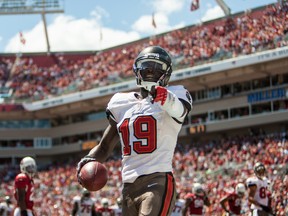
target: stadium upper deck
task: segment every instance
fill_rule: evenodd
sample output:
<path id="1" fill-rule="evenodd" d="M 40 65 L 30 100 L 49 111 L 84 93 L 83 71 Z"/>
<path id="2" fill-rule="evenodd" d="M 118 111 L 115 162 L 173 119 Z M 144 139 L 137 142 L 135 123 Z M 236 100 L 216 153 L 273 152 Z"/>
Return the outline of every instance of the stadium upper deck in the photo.
<path id="1" fill-rule="evenodd" d="M 45 99 L 73 92 L 82 91 L 111 84 L 117 82 L 122 82 L 134 76 L 131 68 L 134 59 L 140 50 L 145 46 L 153 44 L 159 45 L 169 50 L 173 57 L 174 69 L 186 68 L 205 63 L 222 60 L 228 58 L 254 53 L 260 51 L 282 47 L 287 45 L 287 4 L 282 7 L 276 4 L 263 8 L 256 9 L 251 12 L 245 12 L 226 18 L 205 23 L 200 26 L 191 26 L 156 36 L 152 38 L 148 38 L 121 46 L 102 51 L 81 53 L 63 53 L 37 54 L 25 54 L 16 56 L 12 55 L 0 55 L 1 69 L 0 74 L 2 90 L 11 89 L 13 92 L 11 96 L 13 100 L 32 101 Z"/>
<path id="2" fill-rule="evenodd" d="M 288 81 L 287 14 L 287 7 L 279 8 L 269 6 L 248 14 L 240 14 L 228 20 L 220 20 L 199 26 L 189 27 L 164 34 L 151 39 L 147 39 L 113 49 L 83 58 L 86 54 L 62 54 L 58 56 L 54 55 L 60 63 L 49 67 L 40 67 L 31 61 L 14 67 L 16 73 L 12 73 L 5 79 L 1 79 L 4 84 L 16 82 L 13 97 L 22 96 L 29 97 L 42 94 L 43 98 L 50 96 L 52 91 L 61 92 L 61 96 L 49 98 L 36 102 L 23 104 L 27 110 L 23 110 L 18 106 L 12 107 L 10 112 L 0 112 L 0 143 L 3 148 L 0 153 L 0 157 L 6 157 L 8 152 L 15 157 L 30 154 L 45 158 L 56 157 L 60 154 L 72 154 L 91 147 L 101 134 L 107 123 L 104 115 L 98 112 L 104 109 L 113 92 L 130 90 L 135 88 L 135 81 L 122 80 L 131 77 L 131 68 L 132 62 L 139 49 L 150 43 L 159 44 L 171 51 L 176 69 L 172 79 L 173 84 L 184 84 L 191 92 L 195 101 L 193 112 L 188 118 L 184 127 L 180 134 L 180 140 L 186 143 L 191 143 L 191 136 L 195 142 L 205 133 L 205 138 L 212 136 L 216 137 L 221 135 L 246 133 L 251 129 L 256 130 L 260 128 L 269 132 L 287 132 L 288 109 L 287 92 Z M 74 94 L 65 94 L 65 89 L 82 86 L 79 92 Z M 120 68 L 123 73 L 116 73 L 116 79 L 109 72 L 114 72 Z M 85 91 L 85 89 L 94 88 L 95 80 L 104 82 L 95 84 L 99 87 Z M 106 86 L 111 82 L 120 81 L 120 76 L 122 83 Z M 96 78 L 99 74 L 104 75 L 106 79 Z M 26 148 L 16 148 L 19 143 Z M 1 109 L 6 111 L 7 105 L 3 105 Z M 39 143 L 46 143 L 42 149 Z M 211 46 L 206 46 L 207 40 Z M 10 61 L 5 58 L 6 63 Z"/>

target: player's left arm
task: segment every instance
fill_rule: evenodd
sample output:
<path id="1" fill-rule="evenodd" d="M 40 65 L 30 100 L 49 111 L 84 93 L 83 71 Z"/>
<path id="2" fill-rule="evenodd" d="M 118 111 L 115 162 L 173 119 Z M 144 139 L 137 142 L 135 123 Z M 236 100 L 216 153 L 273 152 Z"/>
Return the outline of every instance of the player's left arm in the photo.
<path id="1" fill-rule="evenodd" d="M 192 108 L 192 99 L 190 93 L 186 90 L 185 94 L 186 92 L 187 101 L 182 98 L 178 98 L 178 96 L 173 92 L 164 87 L 160 86 L 153 86 L 150 93 L 154 99 L 154 102 L 158 102 L 162 109 L 166 111 L 170 116 L 178 119 L 184 117 L 189 113 Z"/>

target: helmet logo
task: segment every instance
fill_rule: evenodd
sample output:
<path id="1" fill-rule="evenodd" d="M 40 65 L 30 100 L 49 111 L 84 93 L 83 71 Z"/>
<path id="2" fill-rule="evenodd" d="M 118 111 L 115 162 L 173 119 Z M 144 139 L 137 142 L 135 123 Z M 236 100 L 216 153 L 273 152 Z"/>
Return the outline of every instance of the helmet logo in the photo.
<path id="1" fill-rule="evenodd" d="M 144 55 L 144 56 L 150 58 L 154 58 L 159 59 L 160 57 L 161 56 L 157 53 L 147 53 L 145 54 Z"/>

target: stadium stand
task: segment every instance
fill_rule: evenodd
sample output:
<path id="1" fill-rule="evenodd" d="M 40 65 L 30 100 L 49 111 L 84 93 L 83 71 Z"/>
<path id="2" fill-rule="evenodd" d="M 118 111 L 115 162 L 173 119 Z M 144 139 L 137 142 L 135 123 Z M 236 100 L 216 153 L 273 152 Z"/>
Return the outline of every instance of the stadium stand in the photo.
<path id="1" fill-rule="evenodd" d="M 212 205 L 206 209 L 206 215 L 223 215 L 219 201 L 223 194 L 239 182 L 243 182 L 253 171 L 252 167 L 255 161 L 262 160 L 267 168 L 273 189 L 273 205 L 276 215 L 287 215 L 288 155 L 287 133 L 288 129 L 288 69 L 288 48 L 287 3 L 281 7 L 275 4 L 234 15 L 230 17 L 184 28 L 106 50 L 79 53 L 24 54 L 20 55 L 4 54 L 0 55 L 0 78 L 1 94 L 5 101 L 0 106 L 0 197 L 7 195 L 13 196 L 13 178 L 19 170 L 18 164 L 21 157 L 29 155 L 36 157 L 40 169 L 36 182 L 36 207 L 37 215 L 69 215 L 72 208 L 72 199 L 81 189 L 76 179 L 75 170 L 77 161 L 98 142 L 107 123 L 105 117 L 105 106 L 112 93 L 97 97 L 97 93 L 91 98 L 63 103 L 74 91 L 84 97 L 90 90 L 94 95 L 94 90 L 113 88 L 111 84 L 128 85 L 133 76 L 131 66 L 136 54 L 143 46 L 157 44 L 167 48 L 173 55 L 175 70 L 174 83 L 184 83 L 193 96 L 194 102 L 193 112 L 188 117 L 180 134 L 173 164 L 175 171 L 177 187 L 182 197 L 191 190 L 192 182 L 197 180 L 206 185 Z M 109 170 L 109 181 L 103 190 L 93 193 L 99 206 L 102 197 L 107 197 L 113 205 L 121 191 L 121 175 L 120 146 L 106 163 Z M 34 110 L 27 109 L 30 102 L 38 107 Z M 243 210 L 249 210 L 246 202 Z"/>
<path id="2" fill-rule="evenodd" d="M 169 49 L 174 58 L 174 67 L 179 69 L 209 62 L 216 61 L 257 52 L 278 47 L 282 47 L 287 45 L 288 32 L 287 21 L 287 4 L 280 8 L 273 5 L 250 12 L 238 14 L 231 17 L 208 23 L 204 25 L 192 26 L 170 32 L 151 38 L 144 39 L 134 43 L 116 48 L 100 51 L 95 53 L 71 54 L 52 53 L 48 55 L 42 54 L 34 55 L 2 56 L 1 59 L 3 81 L 2 86 L 13 89 L 13 99 L 27 99 L 40 100 L 54 96 L 61 95 L 77 91 L 81 91 L 121 81 L 133 77 L 131 66 L 135 56 L 143 46 L 150 44 L 156 44 Z"/>

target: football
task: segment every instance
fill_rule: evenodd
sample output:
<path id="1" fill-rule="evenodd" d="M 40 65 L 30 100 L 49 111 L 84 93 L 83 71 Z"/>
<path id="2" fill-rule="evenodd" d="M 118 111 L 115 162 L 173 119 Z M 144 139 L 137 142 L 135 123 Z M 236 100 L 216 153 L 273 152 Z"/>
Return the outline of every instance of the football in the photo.
<path id="1" fill-rule="evenodd" d="M 90 191 L 97 191 L 103 188 L 107 182 L 108 180 L 108 172 L 106 167 L 102 163 L 95 161 L 91 161 L 87 163 L 81 168 L 79 175 L 79 178 L 78 178 L 80 182 L 83 187 Z"/>

